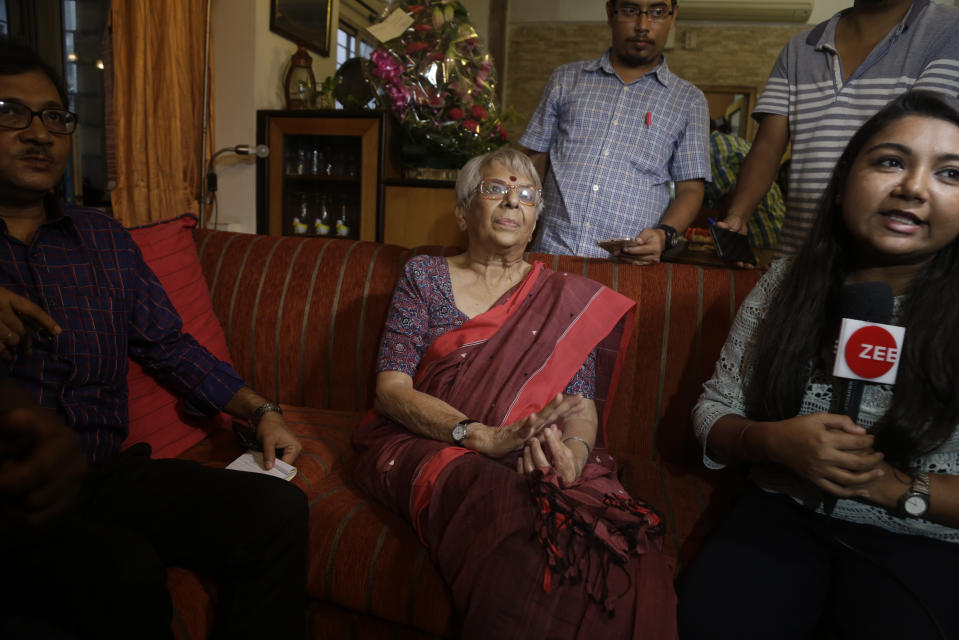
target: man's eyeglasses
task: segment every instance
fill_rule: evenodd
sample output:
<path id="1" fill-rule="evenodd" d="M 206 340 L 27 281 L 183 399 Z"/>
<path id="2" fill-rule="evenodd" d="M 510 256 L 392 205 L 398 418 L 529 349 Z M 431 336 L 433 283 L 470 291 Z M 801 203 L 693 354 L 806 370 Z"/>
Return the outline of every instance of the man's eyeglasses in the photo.
<path id="1" fill-rule="evenodd" d="M 648 18 L 651 22 L 664 22 L 673 14 L 674 10 L 662 5 L 651 7 L 645 10 L 635 5 L 625 5 L 617 9 L 613 10 L 616 20 L 623 23 L 634 22 L 638 20 L 642 14 L 646 14 Z"/>
<path id="2" fill-rule="evenodd" d="M 47 108 L 35 111 L 18 102 L 0 101 L 0 127 L 17 130 L 26 129 L 31 125 L 35 116 L 39 116 L 46 129 L 51 133 L 61 135 L 68 135 L 75 131 L 77 124 L 77 114 L 66 110 L 54 108 Z"/>
<path id="3" fill-rule="evenodd" d="M 533 206 L 537 205 L 541 196 L 541 190 L 527 186 L 508 185 L 502 182 L 494 180 L 482 180 L 477 189 L 482 198 L 490 200 L 502 200 L 510 195 L 514 189 L 517 193 L 520 204 L 527 206 Z"/>

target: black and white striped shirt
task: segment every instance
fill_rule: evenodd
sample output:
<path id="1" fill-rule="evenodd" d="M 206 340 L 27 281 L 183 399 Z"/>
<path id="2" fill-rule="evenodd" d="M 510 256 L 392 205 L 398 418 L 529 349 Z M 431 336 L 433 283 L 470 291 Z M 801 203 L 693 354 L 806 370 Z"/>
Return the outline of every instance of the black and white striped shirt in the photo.
<path id="1" fill-rule="evenodd" d="M 866 120 L 899 94 L 913 88 L 933 90 L 959 97 L 959 9 L 931 3 L 927 0 L 916 0 L 901 22 L 873 49 L 846 82 L 835 45 L 835 29 L 842 12 L 808 32 L 793 37 L 780 54 L 753 115 L 775 114 L 786 116 L 793 145 L 786 215 L 777 250 L 777 256 L 791 255 L 797 251 L 812 224 L 820 198 L 828 182 L 835 164 L 852 135 Z"/>

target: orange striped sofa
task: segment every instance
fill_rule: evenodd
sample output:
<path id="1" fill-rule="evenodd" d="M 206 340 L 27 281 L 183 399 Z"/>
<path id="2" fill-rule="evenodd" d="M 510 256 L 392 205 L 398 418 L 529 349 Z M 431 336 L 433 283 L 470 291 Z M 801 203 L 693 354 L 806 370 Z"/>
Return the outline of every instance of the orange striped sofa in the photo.
<path id="1" fill-rule="evenodd" d="M 310 509 L 309 638 L 396 639 L 455 638 L 457 623 L 446 589 L 409 525 L 360 493 L 352 481 L 351 429 L 372 404 L 375 358 L 392 291 L 405 261 L 416 253 L 454 253 L 450 248 L 431 247 L 414 250 L 377 243 L 264 236 L 196 229 L 194 238 L 217 316 L 224 329 L 235 366 L 253 388 L 283 404 L 289 422 L 305 444 L 294 482 L 308 495 Z M 733 472 L 705 472 L 688 418 L 702 381 L 709 375 L 738 306 L 759 277 L 758 273 L 678 264 L 636 267 L 601 260 L 533 254 L 554 269 L 584 274 L 638 301 L 634 329 L 608 431 L 625 486 L 657 506 L 668 522 L 666 550 L 678 569 L 692 557 L 710 527 L 720 518 L 741 478 Z M 205 639 L 212 623 L 211 599 L 216 589 L 188 571 L 172 569 L 169 578 L 175 604 L 174 632 L 180 639 Z M 213 465 L 225 465 L 240 453 L 230 431 L 217 431 L 180 456 Z"/>

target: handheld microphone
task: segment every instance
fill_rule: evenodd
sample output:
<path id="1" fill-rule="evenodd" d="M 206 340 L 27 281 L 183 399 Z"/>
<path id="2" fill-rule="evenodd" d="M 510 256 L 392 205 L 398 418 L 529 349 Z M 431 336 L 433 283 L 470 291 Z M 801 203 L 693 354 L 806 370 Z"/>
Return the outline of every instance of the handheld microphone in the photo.
<path id="1" fill-rule="evenodd" d="M 865 380 L 878 381 L 892 369 L 892 382 L 895 378 L 904 331 L 903 327 L 893 327 L 887 324 L 891 319 L 893 307 L 893 294 L 890 286 L 883 282 L 864 282 L 844 285 L 839 305 L 840 316 L 842 320 L 833 369 L 839 401 L 839 412 L 848 416 L 857 424 Z M 822 507 L 827 515 L 831 515 L 837 501 L 835 495 L 824 495 Z M 898 343 L 890 349 L 890 329 L 898 331 Z M 878 353 L 881 360 L 874 360 Z M 842 384 L 839 379 L 845 379 Z"/>
<path id="2" fill-rule="evenodd" d="M 834 377 L 847 379 L 840 397 L 841 412 L 857 423 L 864 385 L 864 381 L 891 383 L 895 381 L 905 332 L 904 328 L 889 325 L 893 309 L 893 295 L 891 286 L 883 282 L 864 282 L 847 285 L 843 288 L 839 309 L 842 322 L 833 372 Z"/>

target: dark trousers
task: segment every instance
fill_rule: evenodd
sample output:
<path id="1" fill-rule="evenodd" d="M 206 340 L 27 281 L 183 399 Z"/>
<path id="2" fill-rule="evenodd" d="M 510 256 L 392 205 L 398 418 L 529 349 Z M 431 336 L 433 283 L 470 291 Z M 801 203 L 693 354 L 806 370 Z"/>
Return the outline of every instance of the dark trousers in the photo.
<path id="1" fill-rule="evenodd" d="M 955 580 L 959 574 L 959 545 L 919 536 L 893 534 L 879 527 L 851 523 L 813 513 L 787 497 L 772 495 L 757 489 L 743 497 L 677 582 L 680 640 L 843 638 L 871 640 L 930 640 L 959 638 L 959 608 L 956 604 Z"/>
<path id="2" fill-rule="evenodd" d="M 290 483 L 264 475 L 209 468 L 184 460 L 150 460 L 146 445 L 140 445 L 92 467 L 76 513 L 46 531 L 2 533 L 0 555 L 3 577 L 0 583 L 0 626 L 3 618 L 23 625 L 25 620 L 40 619 L 78 638 L 171 639 L 172 604 L 165 581 L 168 566 L 182 566 L 215 580 L 217 587 L 214 638 L 300 638 L 304 637 L 307 548 L 307 507 L 305 495 Z"/>

